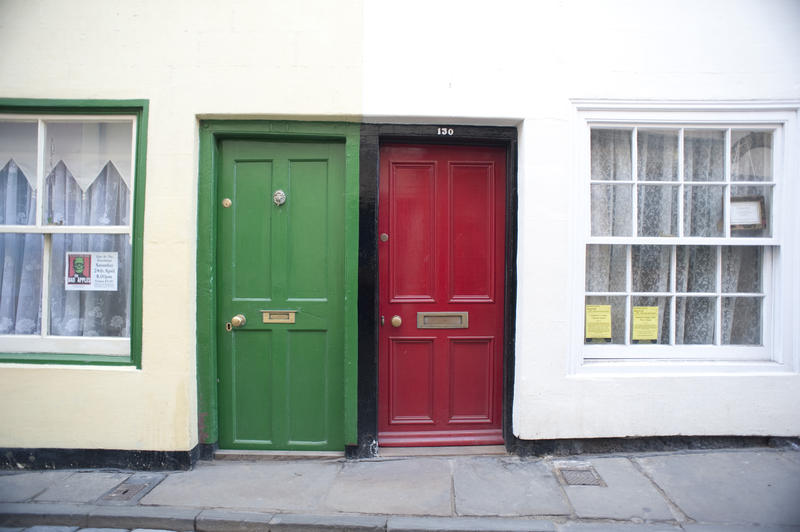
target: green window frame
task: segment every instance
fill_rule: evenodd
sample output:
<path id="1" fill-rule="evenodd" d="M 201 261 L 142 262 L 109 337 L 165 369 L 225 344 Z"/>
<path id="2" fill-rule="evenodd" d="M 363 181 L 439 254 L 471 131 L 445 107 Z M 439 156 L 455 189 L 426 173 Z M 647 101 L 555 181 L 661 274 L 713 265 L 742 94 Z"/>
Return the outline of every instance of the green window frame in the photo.
<path id="1" fill-rule="evenodd" d="M 36 165 L 42 166 L 44 155 L 51 137 L 42 135 L 43 123 L 82 127 L 84 123 L 123 127 L 130 123 L 131 165 L 127 183 L 130 187 L 130 202 L 129 221 L 111 226 L 96 226 L 92 223 L 66 222 L 55 221 L 45 216 L 44 206 L 47 199 L 43 185 L 45 168 L 39 168 L 37 180 L 40 187 L 37 191 L 37 222 L 29 233 L 24 226 L 0 225 L 0 234 L 41 234 L 45 253 L 53 253 L 51 246 L 58 239 L 73 234 L 89 237 L 102 234 L 130 239 L 130 281 L 128 342 L 118 342 L 108 355 L 102 341 L 92 347 L 94 340 L 84 336 L 70 336 L 59 347 L 60 338 L 46 333 L 47 318 L 36 334 L 31 335 L 30 350 L 24 347 L 26 336 L 10 335 L 5 346 L 0 341 L 0 363 L 130 366 L 141 367 L 142 277 L 142 249 L 148 115 L 149 100 L 65 100 L 0 98 L 0 116 L 10 122 L 38 123 Z M 54 279 L 47 276 L 47 268 L 55 264 L 55 255 L 43 254 L 42 259 L 43 299 L 47 297 L 49 288 L 44 287 Z M 119 144 L 119 153 L 124 152 L 124 144 Z M 84 155 L 79 147 L 76 157 Z M 72 224 L 59 228 L 59 223 Z"/>

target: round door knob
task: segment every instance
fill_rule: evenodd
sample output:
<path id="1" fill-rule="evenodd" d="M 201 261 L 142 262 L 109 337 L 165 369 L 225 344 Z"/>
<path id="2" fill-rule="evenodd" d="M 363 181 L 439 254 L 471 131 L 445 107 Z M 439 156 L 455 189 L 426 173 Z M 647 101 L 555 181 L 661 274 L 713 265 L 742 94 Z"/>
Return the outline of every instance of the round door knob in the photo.
<path id="1" fill-rule="evenodd" d="M 397 327 L 401 326 L 402 322 L 402 318 L 398 315 L 394 315 L 391 319 L 391 323 L 393 327 Z"/>
<path id="2" fill-rule="evenodd" d="M 246 321 L 246 320 L 245 316 L 241 314 L 238 314 L 231 318 L 231 325 L 236 328 L 240 327 L 245 325 Z"/>

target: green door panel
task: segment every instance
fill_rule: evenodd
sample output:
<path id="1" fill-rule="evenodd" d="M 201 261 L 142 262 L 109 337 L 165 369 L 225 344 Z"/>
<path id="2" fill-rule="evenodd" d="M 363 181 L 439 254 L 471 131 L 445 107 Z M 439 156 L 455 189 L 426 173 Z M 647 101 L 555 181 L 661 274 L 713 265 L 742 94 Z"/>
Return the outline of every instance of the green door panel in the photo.
<path id="1" fill-rule="evenodd" d="M 218 364 L 219 440 L 220 448 L 280 450 L 341 450 L 344 446 L 344 286 L 345 144 L 334 142 L 290 142 L 246 140 L 222 140 L 219 145 L 219 176 L 217 198 L 232 200 L 227 208 L 219 201 L 217 237 Z M 266 310 L 295 311 L 295 323 L 263 323 L 262 314 Z M 247 318 L 244 326 L 227 331 L 224 325 L 239 313 Z M 284 190 L 287 202 L 279 206 L 272 201 L 275 190 Z"/>

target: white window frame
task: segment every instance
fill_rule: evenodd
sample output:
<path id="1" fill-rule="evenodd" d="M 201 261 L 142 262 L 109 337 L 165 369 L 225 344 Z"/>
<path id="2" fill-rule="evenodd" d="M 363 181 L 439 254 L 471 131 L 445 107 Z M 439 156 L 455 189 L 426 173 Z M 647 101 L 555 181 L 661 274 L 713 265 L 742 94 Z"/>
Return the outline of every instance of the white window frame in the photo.
<path id="1" fill-rule="evenodd" d="M 76 336 L 56 336 L 47 334 L 49 327 L 49 275 L 51 247 L 51 239 L 46 235 L 63 234 L 127 234 L 131 245 L 133 236 L 134 199 L 137 146 L 137 116 L 133 114 L 78 114 L 0 113 L 0 120 L 4 121 L 37 124 L 36 195 L 36 214 L 35 225 L 0 225 L 0 233 L 43 234 L 41 309 L 42 313 L 40 335 L 0 335 L 0 353 L 23 353 L 102 355 L 126 357 L 131 355 L 131 338 Z M 131 127 L 131 154 L 129 223 L 124 226 L 51 225 L 44 223 L 45 181 L 47 177 L 45 164 L 46 123 L 90 123 L 107 122 L 129 123 Z"/>
<path id="2" fill-rule="evenodd" d="M 569 374 L 581 375 L 677 374 L 782 373 L 799 369 L 800 328 L 792 325 L 798 321 L 800 302 L 800 283 L 797 278 L 800 231 L 800 166 L 796 146 L 800 146 L 799 120 L 800 101 L 702 102 L 650 102 L 595 100 L 572 100 L 575 111 L 573 122 L 573 166 L 570 195 L 577 200 L 572 205 L 571 225 L 572 245 L 570 250 L 571 328 Z M 591 128 L 629 129 L 635 127 L 673 129 L 688 128 L 740 128 L 773 130 L 773 180 L 772 235 L 764 238 L 664 237 L 591 237 L 590 158 Z M 763 279 L 762 346 L 719 345 L 584 345 L 585 273 L 586 248 L 588 244 L 640 245 L 655 244 L 670 246 L 683 245 L 731 246 L 754 245 L 763 247 Z"/>

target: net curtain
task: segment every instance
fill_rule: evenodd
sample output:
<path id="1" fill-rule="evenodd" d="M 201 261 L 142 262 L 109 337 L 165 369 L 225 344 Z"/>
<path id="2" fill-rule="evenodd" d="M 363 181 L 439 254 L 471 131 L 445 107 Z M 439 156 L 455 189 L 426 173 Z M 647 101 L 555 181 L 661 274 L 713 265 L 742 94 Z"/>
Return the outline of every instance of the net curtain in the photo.
<path id="1" fill-rule="evenodd" d="M 683 234 L 687 236 L 723 237 L 724 186 L 703 183 L 724 181 L 724 132 L 717 130 L 687 130 L 684 139 L 684 197 L 679 197 L 678 140 L 677 131 L 639 130 L 637 144 L 637 185 L 635 189 L 629 184 L 592 184 L 592 234 L 598 236 L 632 236 L 632 194 L 637 194 L 637 220 L 636 235 L 652 237 L 678 236 L 678 223 L 683 223 Z M 631 131 L 598 129 L 592 131 L 592 176 L 593 180 L 632 181 Z M 671 292 L 671 246 L 641 245 L 631 249 L 631 287 L 633 292 Z M 680 344 L 714 344 L 716 315 L 714 299 L 705 297 L 679 297 L 676 302 L 675 341 Z M 676 292 L 715 292 L 716 252 L 712 246 L 677 246 L 675 258 Z M 589 291 L 625 292 L 626 246 L 587 246 L 586 286 Z M 724 247 L 722 256 L 723 292 L 759 291 L 761 262 L 760 248 Z M 723 305 L 723 343 L 760 344 L 760 327 L 751 323 L 761 315 L 750 308 L 737 310 L 734 305 Z M 633 296 L 633 305 L 659 306 L 659 343 L 669 343 L 670 306 L 668 297 Z M 758 306 L 759 299 L 744 300 L 740 298 L 736 306 Z M 624 321 L 624 309 L 617 307 L 611 311 L 617 314 L 615 321 Z M 683 220 L 678 220 L 679 204 L 683 201 Z"/>
<path id="2" fill-rule="evenodd" d="M 85 226 L 130 225 L 130 206 L 131 124 L 82 124 L 64 123 L 48 126 L 45 164 L 49 171 L 45 180 L 43 224 Z M 51 235 L 49 287 L 49 329 L 46 334 L 58 336 L 97 336 L 128 337 L 130 327 L 130 234 L 56 233 Z M 42 333 L 42 271 L 44 236 L 33 233 L 2 233 L 0 239 L 0 334 L 37 335 Z M 0 206 L 0 225 L 33 225 L 36 217 L 35 175 L 28 175 L 36 165 L 31 163 L 29 151 L 17 149 L 0 170 L 0 190 L 3 200 Z M 64 286 L 66 253 L 71 251 L 118 252 L 118 291 L 65 291 Z M 20 127 L 0 127 L 0 157 L 7 156 L 8 146 L 19 146 Z M 21 165 L 16 162 L 17 158 L 26 161 Z M 18 142 L 7 142 L 9 136 Z"/>

